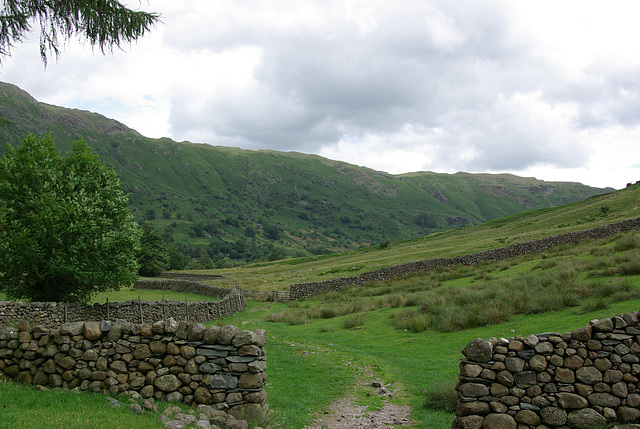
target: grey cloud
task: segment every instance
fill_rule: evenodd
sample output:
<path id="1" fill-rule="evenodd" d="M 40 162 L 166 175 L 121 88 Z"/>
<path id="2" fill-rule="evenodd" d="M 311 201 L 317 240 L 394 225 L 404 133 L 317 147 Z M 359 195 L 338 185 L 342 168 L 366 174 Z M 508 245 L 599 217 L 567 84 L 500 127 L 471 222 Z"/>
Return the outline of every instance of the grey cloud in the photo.
<path id="1" fill-rule="evenodd" d="M 167 33 L 166 39 L 179 46 L 223 51 L 241 45 L 259 46 L 262 51 L 261 62 L 254 74 L 259 86 L 256 92 L 220 98 L 202 96 L 199 111 L 189 111 L 189 100 L 174 97 L 171 118 L 172 129 L 179 135 L 188 136 L 194 131 L 215 141 L 234 141 L 247 148 L 268 148 L 317 152 L 321 146 L 337 143 L 346 135 L 385 135 L 390 145 L 403 145 L 390 137 L 408 125 L 446 130 L 445 137 L 425 137 L 424 148 L 435 161 L 475 171 L 525 168 L 539 163 L 572 167 L 586 160 L 586 155 L 576 138 L 564 130 L 541 126 L 537 117 L 511 110 L 499 101 L 500 97 L 509 98 L 520 93 L 539 92 L 542 100 L 562 103 L 571 102 L 573 96 L 585 96 L 579 92 L 559 94 L 566 82 L 557 69 L 535 57 L 526 41 L 516 42 L 509 39 L 509 24 L 499 3 L 467 1 L 455 2 L 436 1 L 387 4 L 375 19 L 375 30 L 363 30 L 346 18 L 337 16 L 333 27 L 293 24 L 282 29 L 273 23 L 242 18 L 252 3 L 246 1 L 236 14 L 218 16 L 216 21 L 199 33 Z M 638 116 L 624 114 L 638 100 L 634 98 L 607 104 L 613 94 L 604 93 L 594 99 L 590 110 L 581 112 L 575 125 L 585 126 L 588 121 L 636 121 Z M 336 3 L 325 2 L 317 7 L 337 8 Z"/>

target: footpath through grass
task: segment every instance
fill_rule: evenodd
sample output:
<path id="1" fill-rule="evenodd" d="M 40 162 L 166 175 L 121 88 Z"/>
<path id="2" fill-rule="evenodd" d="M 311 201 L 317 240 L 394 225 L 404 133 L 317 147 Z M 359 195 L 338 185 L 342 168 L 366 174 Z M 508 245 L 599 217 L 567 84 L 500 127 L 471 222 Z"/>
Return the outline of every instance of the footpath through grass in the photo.
<path id="1" fill-rule="evenodd" d="M 608 317 L 640 308 L 640 300 L 613 303 L 608 309 L 579 313 L 574 309 L 542 314 L 517 316 L 505 323 L 446 333 L 429 330 L 418 333 L 394 329 L 389 319 L 392 309 L 369 311 L 360 327 L 345 329 L 344 324 L 349 315 L 328 319 L 312 319 L 305 324 L 293 325 L 268 321 L 271 313 L 281 311 L 286 305 L 251 302 L 245 312 L 224 319 L 221 323 L 238 325 L 246 329 L 266 328 L 268 335 L 267 349 L 268 367 L 267 401 L 273 411 L 271 427 L 300 428 L 311 422 L 313 413 L 321 410 L 334 399 L 342 396 L 347 388 L 353 384 L 358 367 L 369 364 L 386 381 L 401 387 L 404 393 L 394 399 L 400 403 L 410 404 L 413 408 L 412 417 L 418 421 L 414 428 L 450 428 L 453 415 L 447 412 L 423 408 L 426 393 L 456 383 L 461 349 L 474 338 L 505 337 L 555 331 L 563 333 L 578 328 L 594 318 Z M 365 403 L 375 399 L 362 397 L 360 402 Z M 317 302 L 309 301 L 305 305 L 314 306 Z"/>
<path id="2" fill-rule="evenodd" d="M 268 384 L 268 402 L 272 411 L 270 428 L 301 429 L 313 419 L 312 414 L 321 410 L 334 399 L 343 395 L 354 383 L 359 367 L 368 365 L 387 382 L 392 382 L 404 392 L 393 399 L 401 403 L 409 403 L 413 408 L 412 417 L 418 421 L 413 428 L 449 429 L 453 418 L 451 413 L 423 408 L 425 393 L 456 382 L 461 349 L 474 338 L 504 337 L 552 331 L 566 332 L 584 325 L 591 319 L 606 317 L 640 308 L 640 300 L 613 303 L 609 308 L 580 314 L 573 309 L 543 314 L 517 316 L 506 323 L 447 333 L 429 330 L 419 333 L 396 330 L 389 321 L 390 309 L 375 310 L 367 315 L 359 329 L 343 328 L 348 315 L 329 319 L 313 319 L 306 324 L 293 326 L 268 321 L 270 313 L 284 310 L 285 304 L 250 302 L 245 311 L 217 323 L 233 324 L 245 329 L 267 328 Z M 103 396 L 89 393 L 77 394 L 61 391 L 39 392 L 29 386 L 21 386 L 11 383 L 0 383 L 0 427 L 65 428 L 161 428 L 161 424 L 155 421 L 156 415 L 136 415 L 124 409 L 111 408 Z M 358 402 L 375 406 L 375 399 L 361 396 Z"/>

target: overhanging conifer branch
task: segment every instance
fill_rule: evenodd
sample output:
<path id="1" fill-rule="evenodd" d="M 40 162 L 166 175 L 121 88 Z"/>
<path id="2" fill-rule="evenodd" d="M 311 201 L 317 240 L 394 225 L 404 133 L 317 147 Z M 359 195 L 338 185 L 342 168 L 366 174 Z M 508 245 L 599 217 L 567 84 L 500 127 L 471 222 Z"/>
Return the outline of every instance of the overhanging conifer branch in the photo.
<path id="1" fill-rule="evenodd" d="M 61 44 L 73 37 L 85 40 L 94 48 L 99 48 L 102 53 L 113 50 L 144 36 L 159 21 L 159 14 L 129 9 L 116 0 L 2 0 L 0 4 L 0 61 L 10 55 L 15 43 L 22 42 L 27 35 L 33 31 L 32 23 L 39 22 L 40 30 L 39 48 L 42 60 L 46 66 L 49 55 L 53 53 L 57 58 L 61 52 Z"/>

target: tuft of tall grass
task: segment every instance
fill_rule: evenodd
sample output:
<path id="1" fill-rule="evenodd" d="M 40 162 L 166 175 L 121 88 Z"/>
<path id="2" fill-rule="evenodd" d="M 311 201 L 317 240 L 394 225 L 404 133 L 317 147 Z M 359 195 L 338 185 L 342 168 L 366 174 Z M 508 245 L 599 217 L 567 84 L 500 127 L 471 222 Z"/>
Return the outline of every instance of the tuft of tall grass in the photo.
<path id="1" fill-rule="evenodd" d="M 619 265 L 618 270 L 619 275 L 625 276 L 629 276 L 636 275 L 640 274 L 640 254 L 635 254 L 630 256 L 626 261 Z"/>
<path id="2" fill-rule="evenodd" d="M 616 252 L 621 252 L 633 249 L 640 248 L 640 238 L 635 235 L 630 235 L 623 237 L 616 241 L 612 249 Z"/>
<path id="3" fill-rule="evenodd" d="M 455 383 L 447 383 L 434 390 L 427 392 L 423 406 L 426 408 L 445 411 L 451 413 L 455 412 L 457 406 L 458 394 Z"/>
<path id="4" fill-rule="evenodd" d="M 355 313 L 357 314 L 352 314 L 347 317 L 344 321 L 342 326 L 346 329 L 351 329 L 364 326 L 365 321 L 366 317 L 366 313 Z"/>
<path id="5" fill-rule="evenodd" d="M 483 306 L 484 311 L 480 315 L 483 321 L 483 325 L 491 325 L 501 323 L 509 320 L 513 314 L 512 308 L 510 308 L 508 304 L 502 301 L 497 301 L 488 306 Z"/>
<path id="6" fill-rule="evenodd" d="M 615 291 L 615 287 L 613 282 L 603 279 L 592 282 L 592 284 L 594 291 L 594 296 L 600 298 L 605 298 L 611 296 Z"/>
<path id="7" fill-rule="evenodd" d="M 418 311 L 407 311 L 400 313 L 392 313 L 391 316 L 393 325 L 396 329 L 410 331 L 416 333 L 424 332 L 425 331 L 432 326 L 433 320 L 432 316 L 428 314 L 424 314 Z"/>
<path id="8" fill-rule="evenodd" d="M 307 324 L 309 321 L 307 314 L 305 312 L 297 311 L 290 311 L 286 310 L 279 313 L 274 313 L 267 316 L 266 319 L 270 322 L 278 323 L 276 322 L 286 323 L 290 325 L 300 325 Z"/>
<path id="9" fill-rule="evenodd" d="M 403 294 L 399 293 L 395 293 L 393 294 L 388 296 L 387 299 L 387 306 L 390 308 L 395 308 L 404 307 L 406 303 L 406 298 Z"/>
<path id="10" fill-rule="evenodd" d="M 609 307 L 609 305 L 606 299 L 601 297 L 586 301 L 581 307 L 579 313 L 586 313 L 596 311 L 603 310 Z"/>
<path id="11" fill-rule="evenodd" d="M 319 318 L 323 319 L 327 319 L 336 317 L 336 313 L 335 308 L 331 307 L 324 307 L 324 306 L 320 308 L 320 311 Z"/>
<path id="12" fill-rule="evenodd" d="M 635 286 L 627 279 L 613 279 L 612 282 L 615 290 L 610 299 L 613 302 L 621 302 L 631 300 L 640 297 L 640 290 Z"/>

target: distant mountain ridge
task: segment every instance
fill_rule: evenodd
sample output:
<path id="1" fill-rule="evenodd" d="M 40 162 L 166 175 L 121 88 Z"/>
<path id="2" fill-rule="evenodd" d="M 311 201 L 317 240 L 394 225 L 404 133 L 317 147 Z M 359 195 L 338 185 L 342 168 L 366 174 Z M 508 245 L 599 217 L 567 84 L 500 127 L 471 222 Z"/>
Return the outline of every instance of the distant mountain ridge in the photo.
<path id="1" fill-rule="evenodd" d="M 483 222 L 523 211 L 566 204 L 611 191 L 611 188 L 595 188 L 572 182 L 550 182 L 504 174 L 448 174 L 425 172 L 393 175 L 314 155 L 266 150 L 257 151 L 148 138 L 118 122 L 98 114 L 41 103 L 13 84 L 0 83 L 0 118 L 6 122 L 0 130 L 0 141 L 14 145 L 27 133 L 53 134 L 60 149 L 65 152 L 77 138 L 84 138 L 103 160 L 117 170 L 130 197 L 132 211 L 139 221 L 151 220 L 168 242 L 175 242 L 183 252 L 200 259 L 202 266 L 212 263 L 228 264 L 230 259 L 253 260 L 327 253 L 416 237 L 444 230 Z"/>

